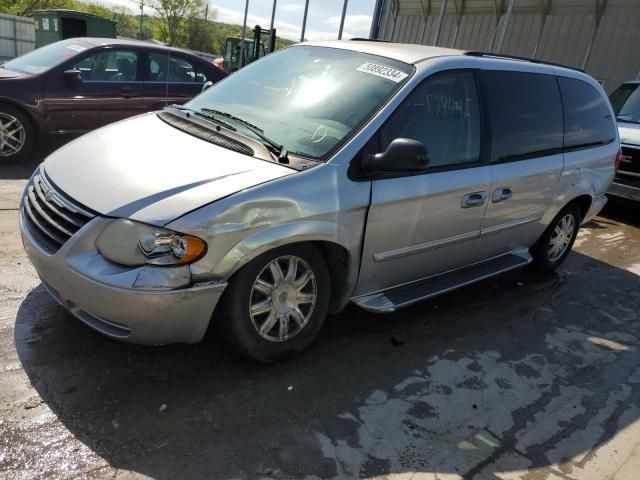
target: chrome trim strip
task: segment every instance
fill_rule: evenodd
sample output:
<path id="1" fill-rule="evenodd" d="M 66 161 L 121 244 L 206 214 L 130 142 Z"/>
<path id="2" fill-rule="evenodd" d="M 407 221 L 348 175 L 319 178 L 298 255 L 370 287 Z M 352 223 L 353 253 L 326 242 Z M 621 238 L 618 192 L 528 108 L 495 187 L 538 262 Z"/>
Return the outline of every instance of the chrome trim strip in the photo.
<path id="1" fill-rule="evenodd" d="M 484 236 L 496 233 L 541 220 L 544 215 L 537 213 L 528 216 L 519 218 L 514 220 L 490 227 L 481 229 L 480 236 Z"/>
<path id="2" fill-rule="evenodd" d="M 375 262 L 382 262 L 431 250 L 478 238 L 480 235 L 480 230 L 475 231 L 452 236 L 441 239 L 392 250 L 376 253 L 372 256 Z"/>

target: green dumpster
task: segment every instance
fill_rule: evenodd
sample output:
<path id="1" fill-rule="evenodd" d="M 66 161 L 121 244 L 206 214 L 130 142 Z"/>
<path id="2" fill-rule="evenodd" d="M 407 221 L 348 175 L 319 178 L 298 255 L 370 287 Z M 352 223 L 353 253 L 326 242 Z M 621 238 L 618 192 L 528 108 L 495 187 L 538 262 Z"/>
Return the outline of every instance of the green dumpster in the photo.
<path id="1" fill-rule="evenodd" d="M 36 48 L 61 40 L 71 38 L 84 37 L 116 38 L 116 24 L 114 21 L 102 18 L 94 15 L 72 10 L 58 9 L 52 9 L 50 10 L 38 10 L 33 13 L 35 26 Z"/>

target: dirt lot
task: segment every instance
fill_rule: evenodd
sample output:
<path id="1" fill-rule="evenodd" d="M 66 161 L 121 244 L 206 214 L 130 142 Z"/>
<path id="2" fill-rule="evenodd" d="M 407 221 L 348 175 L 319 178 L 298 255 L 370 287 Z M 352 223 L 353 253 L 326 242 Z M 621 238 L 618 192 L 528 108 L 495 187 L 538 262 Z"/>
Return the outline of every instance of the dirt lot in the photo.
<path id="1" fill-rule="evenodd" d="M 90 330 L 61 309 L 45 292 L 21 247 L 17 225 L 19 196 L 32 165 L 0 168 L 0 478 L 36 478 L 313 478 L 375 477 L 401 479 L 637 479 L 640 466 L 640 209 L 612 206 L 582 230 L 573 253 L 556 275 L 542 277 L 523 270 L 478 284 L 391 315 L 373 315 L 352 307 L 329 319 L 318 340 L 307 354 L 288 364 L 265 366 L 230 355 L 212 337 L 200 345 L 148 348 L 113 342 Z"/>

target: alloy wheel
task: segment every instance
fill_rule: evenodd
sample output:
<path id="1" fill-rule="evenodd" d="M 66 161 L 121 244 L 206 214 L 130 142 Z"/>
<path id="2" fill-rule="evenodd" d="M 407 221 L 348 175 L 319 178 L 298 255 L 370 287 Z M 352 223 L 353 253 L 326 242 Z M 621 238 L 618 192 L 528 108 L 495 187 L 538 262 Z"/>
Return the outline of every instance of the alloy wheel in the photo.
<path id="1" fill-rule="evenodd" d="M 574 216 L 571 214 L 565 214 L 557 224 L 551 236 L 548 248 L 548 255 L 549 261 L 554 262 L 561 258 L 567 250 L 570 244 L 574 234 L 576 226 L 576 222 Z"/>
<path id="2" fill-rule="evenodd" d="M 18 119 L 12 115 L 4 112 L 0 112 L 0 157 L 8 157 L 16 154 L 20 152 L 24 146 L 26 141 L 26 132 L 24 127 Z"/>
<path id="3" fill-rule="evenodd" d="M 317 299 L 317 283 L 315 275 L 310 266 L 302 259 L 295 256 L 287 255 L 272 260 L 258 275 L 254 282 L 250 297 L 249 312 L 252 323 L 257 332 L 266 340 L 274 342 L 283 342 L 292 338 L 302 331 L 309 321 L 313 313 Z"/>

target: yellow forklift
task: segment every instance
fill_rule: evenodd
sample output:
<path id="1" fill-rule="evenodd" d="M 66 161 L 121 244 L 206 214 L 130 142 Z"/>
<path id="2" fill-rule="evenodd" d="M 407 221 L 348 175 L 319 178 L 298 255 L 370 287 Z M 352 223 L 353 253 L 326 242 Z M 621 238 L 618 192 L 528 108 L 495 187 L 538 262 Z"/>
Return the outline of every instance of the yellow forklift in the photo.
<path id="1" fill-rule="evenodd" d="M 269 44 L 268 53 L 275 51 L 276 28 L 271 30 L 262 28 L 257 24 L 253 30 L 253 39 L 244 39 L 244 49 L 242 43 L 242 39 L 237 37 L 226 37 L 222 67 L 226 71 L 231 73 L 267 54 L 267 50 L 262 40 L 262 35 L 268 35 Z"/>

